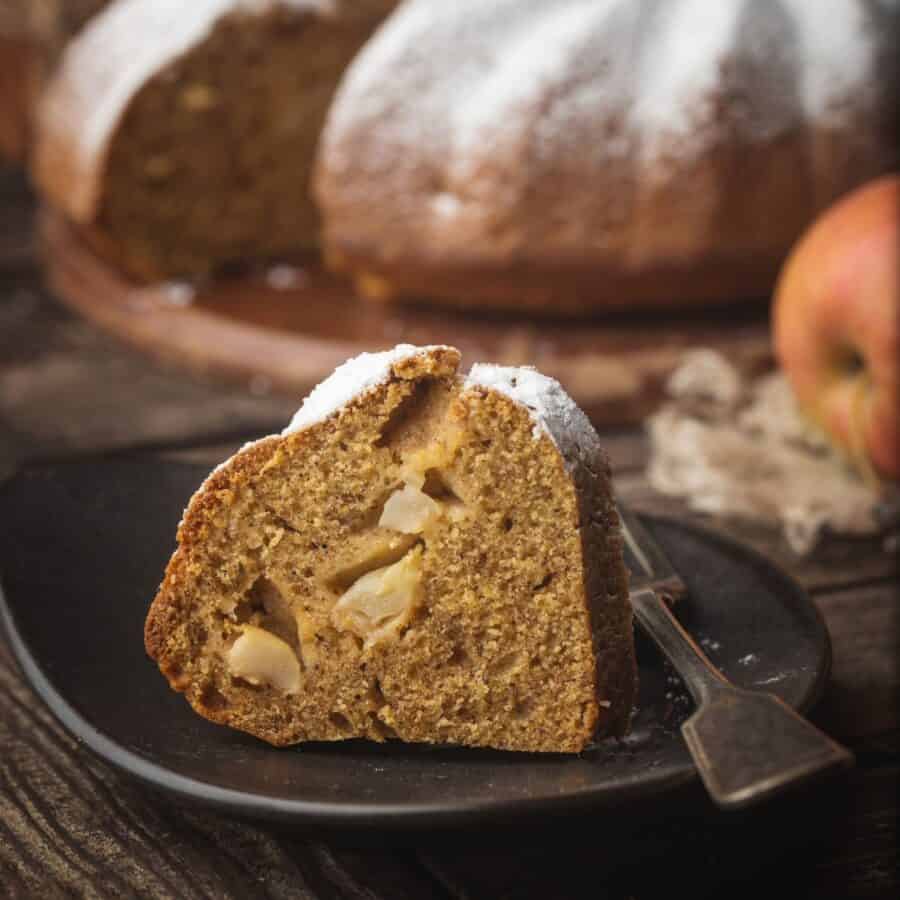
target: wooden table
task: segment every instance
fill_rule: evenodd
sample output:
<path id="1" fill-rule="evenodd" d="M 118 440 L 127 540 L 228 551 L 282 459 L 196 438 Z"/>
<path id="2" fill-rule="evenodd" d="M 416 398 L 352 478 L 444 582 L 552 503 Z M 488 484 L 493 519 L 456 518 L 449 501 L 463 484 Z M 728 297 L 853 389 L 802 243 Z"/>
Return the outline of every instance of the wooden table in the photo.
<path id="1" fill-rule="evenodd" d="M 647 898 L 689 891 L 695 896 L 780 896 L 785 892 L 822 898 L 897 897 L 897 835 L 900 584 L 896 563 L 878 540 L 831 540 L 809 559 L 795 558 L 774 531 L 721 521 L 716 526 L 747 541 L 789 570 L 809 591 L 828 622 L 834 644 L 834 678 L 812 719 L 855 751 L 858 765 L 846 776 L 748 814 L 724 816 L 699 794 L 674 807 L 666 802 L 638 820 L 578 821 L 522 831 L 497 827 L 474 834 L 412 834 L 390 842 L 276 828 L 187 808 L 134 783 L 95 759 L 62 729 L 26 686 L 0 639 L 0 897 L 95 897 L 534 898 Z M 215 462 L 246 438 L 274 430 L 292 413 L 300 398 L 266 393 L 259 384 L 234 387 L 199 380 L 150 362 L 63 311 L 45 291 L 33 249 L 31 199 L 18 175 L 0 175 L 0 478 L 20 461 L 141 447 Z M 620 495 L 639 509 L 687 512 L 678 504 L 652 493 L 643 475 L 648 448 L 640 429 L 604 431 Z"/>

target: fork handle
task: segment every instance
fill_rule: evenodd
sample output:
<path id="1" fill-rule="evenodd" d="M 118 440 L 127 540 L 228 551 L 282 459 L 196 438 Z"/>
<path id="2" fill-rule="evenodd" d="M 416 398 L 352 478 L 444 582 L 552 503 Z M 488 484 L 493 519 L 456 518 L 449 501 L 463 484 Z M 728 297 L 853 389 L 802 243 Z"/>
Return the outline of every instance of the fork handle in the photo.
<path id="1" fill-rule="evenodd" d="M 723 689 L 729 689 L 731 685 L 713 664 L 671 611 L 664 599 L 651 589 L 644 589 L 631 592 L 630 599 L 635 617 L 662 651 L 682 678 L 698 706 L 703 704 Z"/>
<path id="2" fill-rule="evenodd" d="M 682 726 L 682 732 L 698 771 L 712 798 L 722 808 L 740 808 L 780 792 L 789 786 L 830 770 L 853 765 L 853 755 L 799 715 L 775 695 L 740 689 L 730 683 L 713 665 L 671 612 L 664 600 L 650 589 L 632 592 L 631 599 L 635 616 L 683 678 L 697 704 L 697 710 Z"/>

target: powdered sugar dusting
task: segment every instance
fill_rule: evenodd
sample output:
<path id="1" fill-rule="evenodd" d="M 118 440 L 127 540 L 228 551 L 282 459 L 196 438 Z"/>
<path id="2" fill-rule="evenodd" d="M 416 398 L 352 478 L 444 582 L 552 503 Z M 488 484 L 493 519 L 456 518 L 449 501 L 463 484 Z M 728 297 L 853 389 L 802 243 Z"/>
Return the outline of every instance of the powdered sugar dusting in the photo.
<path id="1" fill-rule="evenodd" d="M 510 40 L 537 27 L 544 0 L 460 0 L 454 3 L 404 2 L 357 55 L 347 69 L 330 110 L 322 140 L 329 168 L 338 173 L 348 164 L 341 135 L 359 130 L 369 135 L 366 154 L 352 164 L 374 174 L 390 167 L 404 169 L 404 156 L 395 154 L 398 148 L 413 146 L 429 157 L 440 148 L 446 163 L 448 146 L 455 140 L 459 119 L 455 114 L 459 105 L 474 100 L 484 82 L 507 53 Z M 451 74 L 443 72 L 443 65 L 453 65 Z M 502 34 L 497 33 L 497 24 L 502 21 Z"/>
<path id="2" fill-rule="evenodd" d="M 465 387 L 483 387 L 498 391 L 528 409 L 534 422 L 533 433 L 536 438 L 546 434 L 555 444 L 570 468 L 585 459 L 595 458 L 602 454 L 601 444 L 595 429 L 584 413 L 558 382 L 530 367 L 512 367 L 489 364 L 474 364 L 465 381 Z"/>
<path id="3" fill-rule="evenodd" d="M 435 345 L 419 347 L 408 344 L 400 344 L 390 350 L 374 353 L 364 353 L 345 362 L 311 392 L 282 433 L 286 435 L 301 430 L 327 418 L 357 397 L 385 382 L 390 377 L 393 366 L 402 360 L 438 349 L 446 349 Z"/>
<path id="4" fill-rule="evenodd" d="M 802 56 L 807 63 L 803 69 L 802 95 L 804 107 L 810 115 L 820 119 L 839 118 L 843 112 L 842 106 L 851 101 L 859 87 L 868 83 L 875 77 L 872 69 L 871 36 L 866 34 L 865 6 L 858 0 L 832 0 L 811 4 L 803 0 L 783 0 L 802 26 L 798 29 Z M 896 11 L 900 6 L 895 0 L 888 0 L 884 4 L 885 9 Z"/>
<path id="5" fill-rule="evenodd" d="M 486 133 L 507 130 L 510 114 L 520 121 L 523 111 L 532 110 L 548 85 L 566 78 L 567 61 L 590 36 L 584 29 L 584 10 L 580 5 L 560 4 L 559 8 L 547 11 L 530 27 L 514 30 L 504 41 L 503 53 L 499 54 L 491 67 L 466 94 L 450 105 L 448 112 L 452 119 L 454 148 L 451 158 L 452 178 L 465 178 L 467 164 L 479 160 L 478 146 L 483 145 Z M 498 110 L 505 110 L 504 114 L 498 116 Z"/>
<path id="6" fill-rule="evenodd" d="M 542 117 L 554 117 L 558 142 L 566 142 L 566 121 L 593 116 L 598 140 L 587 146 L 602 155 L 610 131 L 606 118 L 619 115 L 624 92 L 633 96 L 627 126 L 655 145 L 660 134 L 689 134 L 701 106 L 723 83 L 723 69 L 736 59 L 789 52 L 804 83 L 797 85 L 804 114 L 818 117 L 870 77 L 874 43 L 869 14 L 861 0 L 783 0 L 771 6 L 742 0 L 670 0 L 662 4 L 627 3 L 622 0 L 456 0 L 442 5 L 428 0 L 407 0 L 354 60 L 342 84 L 330 116 L 326 145 L 344 129 L 374 129 L 373 139 L 363 143 L 367 155 L 395 146 L 414 146 L 436 163 L 425 145 L 441 149 L 450 170 L 467 164 L 466 154 L 478 155 L 486 130 L 521 136 L 541 129 Z M 780 16 L 785 22 L 778 45 L 770 50 L 743 41 L 759 25 Z M 758 106 L 777 108 L 778 124 L 762 116 L 764 130 L 792 127 L 797 113 L 773 96 Z M 892 12 L 898 0 L 882 0 L 882 8 Z M 779 85 L 778 94 L 789 93 L 792 85 Z"/>
<path id="7" fill-rule="evenodd" d="M 647 42 L 653 50 L 642 55 L 637 80 L 632 118 L 634 125 L 650 137 L 644 155 L 654 156 L 662 149 L 657 143 L 665 143 L 665 138 L 687 131 L 703 97 L 711 92 L 720 78 L 721 66 L 726 55 L 734 49 L 738 19 L 746 3 L 723 0 L 711 3 L 706 0 L 683 0 L 662 5 Z"/>
<path id="8" fill-rule="evenodd" d="M 605 259 L 637 270 L 658 257 L 685 258 L 704 229 L 711 229 L 732 200 L 715 165 L 692 168 L 716 147 L 764 149 L 784 137 L 799 160 L 809 138 L 813 182 L 827 181 L 829 193 L 846 189 L 845 176 L 833 183 L 835 145 L 828 141 L 819 159 L 817 131 L 823 123 L 841 132 L 837 146 L 849 148 L 848 126 L 887 111 L 884 85 L 876 70 L 876 53 L 883 54 L 896 0 L 773 0 L 765 3 L 748 0 L 452 0 L 405 0 L 366 44 L 347 69 L 330 108 L 319 146 L 315 191 L 323 214 L 326 243 L 362 248 L 378 259 L 508 267 L 514 259 L 558 263 L 561 258 Z M 685 229 L 644 227 L 658 217 L 659 201 L 685 209 Z M 763 193 L 778 182 L 778 168 L 753 174 L 755 188 Z M 595 187 L 577 194 L 577 185 Z"/>
<path id="9" fill-rule="evenodd" d="M 464 381 L 465 388 L 480 387 L 498 391 L 528 409 L 534 422 L 533 433 L 536 439 L 545 434 L 554 442 L 567 462 L 571 464 L 602 452 L 599 437 L 587 417 L 557 381 L 530 367 L 514 367 L 475 363 Z M 358 397 L 382 384 L 390 378 L 392 368 L 400 361 L 441 349 L 452 349 L 442 345 L 419 346 L 400 344 L 390 350 L 374 353 L 364 353 L 345 362 L 311 392 L 282 433 L 288 435 L 324 420 Z"/>

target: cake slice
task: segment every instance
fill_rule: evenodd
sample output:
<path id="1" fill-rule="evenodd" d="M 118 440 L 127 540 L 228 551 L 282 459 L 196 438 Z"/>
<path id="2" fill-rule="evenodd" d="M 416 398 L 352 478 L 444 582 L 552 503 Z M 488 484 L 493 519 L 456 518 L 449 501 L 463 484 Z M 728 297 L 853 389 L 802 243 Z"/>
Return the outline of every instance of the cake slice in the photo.
<path id="1" fill-rule="evenodd" d="M 458 373 L 459 352 L 451 347 L 401 347 L 347 361 L 311 393 L 284 432 L 247 445 L 212 473 L 191 500 L 178 530 L 178 544 L 146 621 L 145 647 L 173 688 L 184 693 L 197 713 L 278 745 L 356 737 L 479 746 L 526 751 L 577 752 L 596 736 L 627 732 L 636 683 L 631 614 L 608 464 L 593 427 L 558 383 L 531 369 L 476 365 L 466 377 Z"/>

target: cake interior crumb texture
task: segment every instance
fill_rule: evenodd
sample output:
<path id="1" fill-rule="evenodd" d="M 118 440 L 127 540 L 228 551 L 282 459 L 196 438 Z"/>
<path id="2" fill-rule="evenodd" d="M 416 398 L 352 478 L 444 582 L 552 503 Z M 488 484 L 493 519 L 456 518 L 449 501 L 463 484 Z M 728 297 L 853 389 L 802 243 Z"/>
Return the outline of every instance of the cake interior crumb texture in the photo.
<path id="1" fill-rule="evenodd" d="M 594 736 L 626 732 L 636 684 L 631 618 L 619 531 L 606 458 L 594 443 L 563 455 L 550 430 L 536 430 L 532 411 L 511 396 L 458 375 L 459 353 L 450 347 L 433 347 L 393 355 L 381 379 L 330 413 L 319 391 L 320 417 L 249 445 L 213 472 L 191 501 L 179 529 L 179 543 L 146 621 L 146 647 L 169 681 L 201 715 L 277 744 L 362 737 L 533 751 L 579 752 Z"/>
<path id="2" fill-rule="evenodd" d="M 324 0 L 257 0 L 251 4 L 234 0 L 122 0 L 96 19 L 70 47 L 43 103 L 34 171 L 42 192 L 77 224 L 93 248 L 139 278 L 205 276 L 246 264 L 295 256 L 316 246 L 319 219 L 307 185 L 321 126 L 340 74 L 392 3 L 388 0 L 338 4 Z"/>

